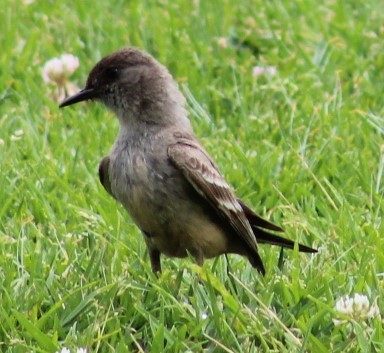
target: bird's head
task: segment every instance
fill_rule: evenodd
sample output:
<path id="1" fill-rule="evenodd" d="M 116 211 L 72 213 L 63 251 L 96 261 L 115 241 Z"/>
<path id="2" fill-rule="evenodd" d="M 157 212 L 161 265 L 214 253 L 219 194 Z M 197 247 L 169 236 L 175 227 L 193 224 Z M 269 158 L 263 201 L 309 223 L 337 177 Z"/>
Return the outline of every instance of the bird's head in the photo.
<path id="1" fill-rule="evenodd" d="M 129 116 L 141 116 L 143 112 L 149 113 L 144 115 L 150 117 L 163 106 L 168 106 L 167 102 L 172 101 L 181 107 L 184 105 L 184 99 L 178 89 L 167 69 L 155 60 L 152 56 L 134 48 L 127 48 L 116 52 L 105 57 L 99 61 L 91 71 L 89 75 L 84 89 L 73 95 L 65 99 L 59 106 L 64 107 L 83 101 L 92 100 L 100 101 L 117 114 L 120 119 L 129 119 Z"/>

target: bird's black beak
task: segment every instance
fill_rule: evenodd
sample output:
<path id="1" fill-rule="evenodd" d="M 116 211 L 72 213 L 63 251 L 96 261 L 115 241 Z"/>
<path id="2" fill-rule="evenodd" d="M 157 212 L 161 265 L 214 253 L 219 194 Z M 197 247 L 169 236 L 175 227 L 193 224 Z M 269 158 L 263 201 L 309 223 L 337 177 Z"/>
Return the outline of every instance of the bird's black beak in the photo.
<path id="1" fill-rule="evenodd" d="M 84 89 L 83 89 L 77 93 L 71 96 L 66 98 L 59 106 L 61 108 L 74 104 L 79 102 L 88 100 L 96 97 L 96 90 L 93 88 L 86 88 Z"/>

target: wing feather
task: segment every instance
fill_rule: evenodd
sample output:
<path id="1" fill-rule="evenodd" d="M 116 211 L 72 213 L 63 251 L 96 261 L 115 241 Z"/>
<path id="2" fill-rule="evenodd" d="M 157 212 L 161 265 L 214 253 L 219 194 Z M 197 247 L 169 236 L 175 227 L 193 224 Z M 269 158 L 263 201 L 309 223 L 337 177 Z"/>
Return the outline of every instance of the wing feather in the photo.
<path id="1" fill-rule="evenodd" d="M 243 210 L 234 193 L 206 152 L 201 147 L 199 144 L 192 141 L 180 141 L 168 147 L 168 155 L 170 159 L 183 173 L 186 178 L 193 186 L 198 193 L 203 196 L 230 225 L 249 247 L 257 254 L 257 241 L 254 235 L 250 224 Z"/>

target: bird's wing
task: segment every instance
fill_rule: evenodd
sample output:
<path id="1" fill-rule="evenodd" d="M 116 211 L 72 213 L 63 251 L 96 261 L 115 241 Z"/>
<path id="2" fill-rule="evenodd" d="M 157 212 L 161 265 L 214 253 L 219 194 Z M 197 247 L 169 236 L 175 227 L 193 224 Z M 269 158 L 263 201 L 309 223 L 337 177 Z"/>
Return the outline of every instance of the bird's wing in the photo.
<path id="1" fill-rule="evenodd" d="M 257 242 L 249 222 L 244 212 L 242 207 L 236 198 L 235 194 L 208 155 L 197 142 L 183 139 L 182 140 L 168 147 L 168 156 L 175 166 L 180 169 L 185 177 L 198 193 L 208 201 L 213 207 L 232 227 L 235 231 L 254 252 L 257 253 Z"/>
<path id="2" fill-rule="evenodd" d="M 110 160 L 108 156 L 103 158 L 99 165 L 99 179 L 101 183 L 105 189 L 111 196 L 115 198 L 115 197 L 112 192 L 111 188 L 111 184 L 109 174 L 109 166 Z"/>

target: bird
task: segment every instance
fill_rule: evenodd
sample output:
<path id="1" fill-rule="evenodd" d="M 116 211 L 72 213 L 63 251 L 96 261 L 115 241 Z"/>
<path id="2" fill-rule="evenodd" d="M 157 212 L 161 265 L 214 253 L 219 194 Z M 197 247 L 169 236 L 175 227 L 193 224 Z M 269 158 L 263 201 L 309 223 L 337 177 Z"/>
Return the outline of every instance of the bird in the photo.
<path id="1" fill-rule="evenodd" d="M 99 179 L 105 190 L 114 198 L 122 204 L 142 233 L 148 250 L 152 270 L 157 276 L 161 271 L 161 255 L 180 258 L 191 255 L 201 267 L 205 259 L 214 258 L 223 254 L 236 254 L 246 257 L 254 268 L 264 275 L 266 271 L 259 253 L 259 244 L 270 244 L 293 249 L 296 243 L 277 234 L 284 229 L 260 217 L 245 203 L 238 198 L 215 163 L 194 134 L 186 107 L 186 100 L 168 69 L 147 53 L 131 46 L 117 51 L 101 59 L 89 73 L 85 88 L 63 100 L 59 108 L 90 100 L 100 102 L 115 114 L 119 122 L 119 132 L 109 155 L 102 159 L 99 166 Z M 302 244 L 297 244 L 298 251 L 316 254 L 317 250 Z"/>

